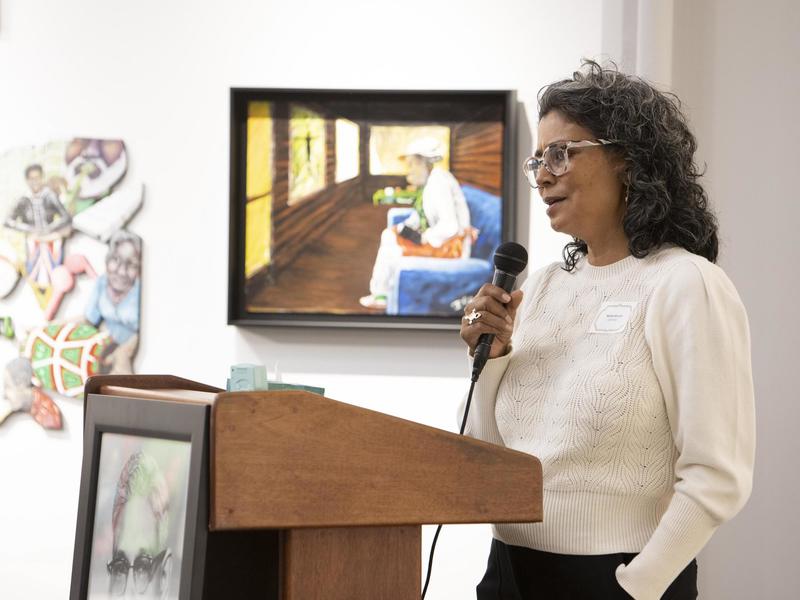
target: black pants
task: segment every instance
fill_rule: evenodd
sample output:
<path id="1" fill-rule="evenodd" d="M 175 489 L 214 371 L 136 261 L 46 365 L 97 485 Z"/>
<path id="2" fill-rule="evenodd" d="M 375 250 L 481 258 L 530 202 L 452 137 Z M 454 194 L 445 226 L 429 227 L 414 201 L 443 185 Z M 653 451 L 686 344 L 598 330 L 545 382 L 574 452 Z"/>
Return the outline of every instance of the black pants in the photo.
<path id="1" fill-rule="evenodd" d="M 630 553 L 585 556 L 554 554 L 506 544 L 493 539 L 486 574 L 477 587 L 477 600 L 621 600 L 632 598 L 616 582 L 615 571 L 620 563 L 628 563 L 637 555 Z M 697 563 L 693 560 L 677 577 L 662 596 L 662 600 L 694 600 L 697 596 Z"/>

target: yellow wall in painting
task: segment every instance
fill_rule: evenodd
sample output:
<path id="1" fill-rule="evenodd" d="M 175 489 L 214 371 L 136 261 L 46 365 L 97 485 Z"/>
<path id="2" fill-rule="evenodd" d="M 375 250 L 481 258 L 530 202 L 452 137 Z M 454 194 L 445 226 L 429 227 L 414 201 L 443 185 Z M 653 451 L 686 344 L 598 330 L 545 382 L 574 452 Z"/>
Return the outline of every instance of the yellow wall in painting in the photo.
<path id="1" fill-rule="evenodd" d="M 268 265 L 270 261 L 273 157 L 273 133 L 269 102 L 251 102 L 248 108 L 246 164 L 246 179 L 245 276 L 250 277 L 258 270 Z"/>
<path id="2" fill-rule="evenodd" d="M 268 265 L 270 261 L 270 230 L 271 196 L 265 196 L 259 199 L 249 202 L 246 208 L 246 247 L 245 276 L 250 277 L 260 269 Z"/>

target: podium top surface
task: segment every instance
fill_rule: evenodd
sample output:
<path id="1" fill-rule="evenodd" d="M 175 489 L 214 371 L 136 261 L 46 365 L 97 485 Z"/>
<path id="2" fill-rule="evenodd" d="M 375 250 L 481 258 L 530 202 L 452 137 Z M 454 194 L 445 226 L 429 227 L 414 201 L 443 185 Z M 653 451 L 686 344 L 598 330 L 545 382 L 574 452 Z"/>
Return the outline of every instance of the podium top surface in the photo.
<path id="1" fill-rule="evenodd" d="M 131 397 L 145 399 L 200 403 L 212 404 L 217 397 L 216 393 L 175 388 L 165 388 L 143 389 L 122 386 L 104 385 L 100 386 L 99 393 L 105 395 Z"/>
<path id="2" fill-rule="evenodd" d="M 156 400 L 210 404 L 210 528 L 222 530 L 276 528 L 394 525 L 445 523 L 529 522 L 542 520 L 542 473 L 540 461 L 531 455 L 302 391 L 228 392 L 172 376 L 96 376 L 87 382 L 86 393 Z"/>

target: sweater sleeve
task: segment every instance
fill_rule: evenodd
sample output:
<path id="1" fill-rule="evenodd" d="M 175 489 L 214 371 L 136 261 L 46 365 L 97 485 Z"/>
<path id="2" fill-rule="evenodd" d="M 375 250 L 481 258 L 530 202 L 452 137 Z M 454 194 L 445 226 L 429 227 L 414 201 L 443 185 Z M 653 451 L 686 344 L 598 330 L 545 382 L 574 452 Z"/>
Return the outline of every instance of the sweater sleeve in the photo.
<path id="1" fill-rule="evenodd" d="M 654 369 L 664 397 L 668 417 L 678 455 L 675 467 L 676 481 L 671 499 L 655 531 L 640 553 L 628 566 L 620 565 L 616 572 L 618 582 L 635 600 L 657 600 L 676 577 L 700 551 L 720 524 L 734 516 L 746 502 L 751 490 L 755 447 L 755 423 L 749 328 L 745 310 L 733 285 L 721 269 L 706 261 L 693 259 L 676 264 L 654 291 L 649 301 L 645 325 L 645 335 L 651 351 Z"/>
<path id="2" fill-rule="evenodd" d="M 511 356 L 511 350 L 506 355 L 488 360 L 475 386 L 465 429 L 464 435 L 499 445 L 504 444 L 498 429 L 495 414 L 495 409 L 497 392 Z M 467 397 L 465 396 L 459 406 L 457 428 L 461 426 L 466 405 Z M 468 357 L 469 371 L 471 373 L 472 357 Z"/>
<path id="3" fill-rule="evenodd" d="M 504 356 L 488 360 L 476 384 L 465 429 L 464 435 L 499 445 L 505 445 L 498 429 L 495 414 L 497 394 L 503 377 L 513 354 L 514 341 L 519 334 L 535 297 L 548 271 L 552 269 L 551 265 L 535 271 L 522 285 L 523 299 L 517 311 L 509 352 Z M 458 428 L 461 424 L 466 404 L 467 397 L 465 396 L 458 408 Z M 472 372 L 472 357 L 468 356 L 468 373 Z"/>

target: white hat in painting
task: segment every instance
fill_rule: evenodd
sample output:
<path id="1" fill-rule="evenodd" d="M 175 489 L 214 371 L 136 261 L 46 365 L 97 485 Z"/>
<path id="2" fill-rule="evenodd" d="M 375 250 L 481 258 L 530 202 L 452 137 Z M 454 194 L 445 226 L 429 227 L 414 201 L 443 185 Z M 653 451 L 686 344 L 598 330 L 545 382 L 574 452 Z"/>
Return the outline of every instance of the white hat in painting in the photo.
<path id="1" fill-rule="evenodd" d="M 406 151 L 403 157 L 417 155 L 433 162 L 439 161 L 443 159 L 443 155 L 440 141 L 430 137 L 423 137 L 414 140 L 407 146 Z"/>

